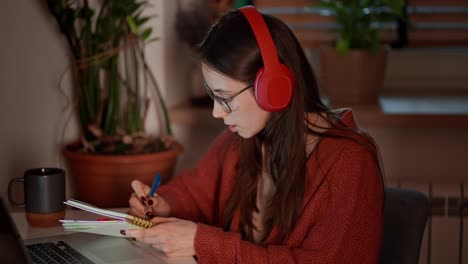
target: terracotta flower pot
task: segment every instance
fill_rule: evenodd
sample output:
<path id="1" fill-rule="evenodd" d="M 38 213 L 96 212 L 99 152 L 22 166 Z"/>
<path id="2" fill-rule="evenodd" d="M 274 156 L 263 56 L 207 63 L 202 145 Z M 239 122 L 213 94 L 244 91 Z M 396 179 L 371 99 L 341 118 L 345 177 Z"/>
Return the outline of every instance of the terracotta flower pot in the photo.
<path id="1" fill-rule="evenodd" d="M 321 66 L 321 83 L 332 107 L 350 106 L 357 105 L 368 105 L 377 104 L 383 85 L 387 62 L 388 50 L 385 46 L 376 52 L 360 50 L 350 50 L 347 54 L 343 56 L 337 53 L 335 48 L 321 48 L 320 60 Z"/>
<path id="2" fill-rule="evenodd" d="M 133 191 L 130 184 L 133 179 L 137 179 L 151 186 L 154 176 L 159 172 L 162 178 L 162 184 L 166 183 L 172 178 L 178 155 L 183 151 L 182 145 L 177 144 L 169 150 L 150 154 L 128 155 L 104 155 L 84 153 L 71 151 L 68 145 L 63 152 L 72 181 L 74 185 L 75 194 L 74 198 L 103 208 L 118 207 L 128 207 L 128 201 Z"/>

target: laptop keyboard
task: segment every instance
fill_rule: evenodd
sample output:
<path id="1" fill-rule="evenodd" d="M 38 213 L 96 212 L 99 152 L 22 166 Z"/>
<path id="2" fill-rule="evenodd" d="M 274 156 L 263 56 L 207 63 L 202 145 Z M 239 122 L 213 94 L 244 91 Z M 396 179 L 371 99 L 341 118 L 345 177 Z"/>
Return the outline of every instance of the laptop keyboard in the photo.
<path id="1" fill-rule="evenodd" d="M 32 244 L 26 246 L 32 259 L 34 264 L 53 264 L 58 263 L 60 264 L 64 263 L 80 264 L 78 263 L 90 264 L 94 263 L 81 254 L 63 241 L 59 241 L 56 243 L 49 242 L 45 243 Z"/>

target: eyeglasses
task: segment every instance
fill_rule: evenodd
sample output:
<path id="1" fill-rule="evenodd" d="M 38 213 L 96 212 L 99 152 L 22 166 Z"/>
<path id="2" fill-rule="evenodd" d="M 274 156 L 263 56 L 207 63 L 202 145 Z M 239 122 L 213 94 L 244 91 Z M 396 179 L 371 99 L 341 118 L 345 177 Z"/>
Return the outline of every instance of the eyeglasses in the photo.
<path id="1" fill-rule="evenodd" d="M 232 110 L 229 103 L 230 102 L 237 96 L 246 90 L 253 87 L 253 85 L 250 85 L 241 90 L 232 96 L 227 98 L 220 97 L 214 94 L 213 90 L 208 86 L 206 82 L 205 83 L 205 87 L 208 94 L 216 103 L 218 103 L 225 112 L 230 113 L 232 112 Z"/>

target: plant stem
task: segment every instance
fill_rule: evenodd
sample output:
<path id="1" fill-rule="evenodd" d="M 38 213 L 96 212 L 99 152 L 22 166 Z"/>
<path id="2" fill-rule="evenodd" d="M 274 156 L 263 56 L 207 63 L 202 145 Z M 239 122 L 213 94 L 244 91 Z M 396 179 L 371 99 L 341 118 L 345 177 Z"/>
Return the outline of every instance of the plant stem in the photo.
<path id="1" fill-rule="evenodd" d="M 114 55 L 110 60 L 109 86 L 108 97 L 107 105 L 104 120 L 104 124 L 103 128 L 105 133 L 109 135 L 115 135 L 116 128 L 120 121 L 120 114 L 119 110 L 120 100 L 119 90 L 118 71 L 118 55 Z"/>

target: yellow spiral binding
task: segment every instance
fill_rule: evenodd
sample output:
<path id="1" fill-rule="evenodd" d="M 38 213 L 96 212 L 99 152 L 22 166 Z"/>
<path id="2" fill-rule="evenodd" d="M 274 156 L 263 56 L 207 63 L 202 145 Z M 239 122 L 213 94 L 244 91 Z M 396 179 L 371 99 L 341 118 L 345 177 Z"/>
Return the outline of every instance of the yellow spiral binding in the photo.
<path id="1" fill-rule="evenodd" d="M 153 223 L 147 220 L 136 217 L 132 217 L 131 219 L 128 219 L 130 223 L 139 227 L 146 228 L 152 227 L 153 225 Z"/>

